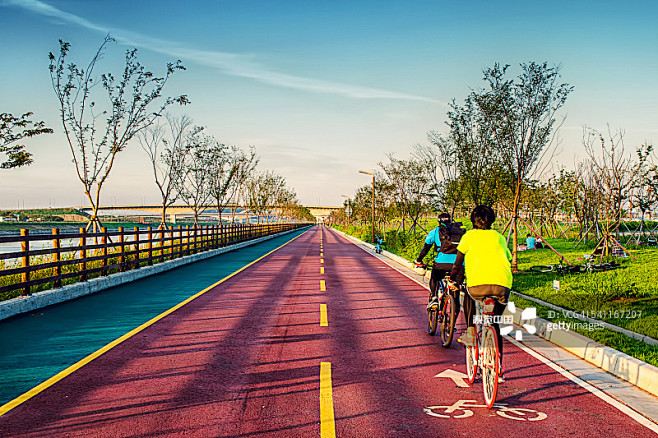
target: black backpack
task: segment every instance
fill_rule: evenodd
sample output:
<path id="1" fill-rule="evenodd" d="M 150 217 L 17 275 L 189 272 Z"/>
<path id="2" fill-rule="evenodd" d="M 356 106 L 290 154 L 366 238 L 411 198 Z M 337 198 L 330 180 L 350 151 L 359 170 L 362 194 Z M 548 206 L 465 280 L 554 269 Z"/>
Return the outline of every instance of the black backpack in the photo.
<path id="1" fill-rule="evenodd" d="M 462 222 L 452 222 L 445 225 L 441 224 L 439 227 L 439 236 L 441 244 L 437 251 L 446 254 L 457 254 L 457 247 L 462 237 L 466 232 L 466 230 L 462 228 Z"/>

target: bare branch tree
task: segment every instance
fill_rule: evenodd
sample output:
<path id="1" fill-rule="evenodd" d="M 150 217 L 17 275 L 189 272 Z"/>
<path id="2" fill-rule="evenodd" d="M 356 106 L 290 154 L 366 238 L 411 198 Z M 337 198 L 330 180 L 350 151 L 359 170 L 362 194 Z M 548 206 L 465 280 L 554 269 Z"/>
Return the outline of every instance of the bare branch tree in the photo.
<path id="1" fill-rule="evenodd" d="M 635 172 L 637 176 L 633 192 L 633 202 L 640 210 L 641 215 L 640 228 L 641 235 L 644 235 L 646 226 L 645 219 L 646 214 L 652 211 L 658 203 L 658 166 L 655 159 L 653 146 L 650 144 L 643 144 L 637 151 L 638 160 Z M 638 234 L 638 243 L 640 234 Z"/>
<path id="2" fill-rule="evenodd" d="M 205 210 L 207 204 L 211 197 L 211 177 L 210 170 L 212 166 L 212 154 L 211 149 L 217 146 L 217 141 L 211 136 L 204 134 L 201 129 L 196 128 L 186 135 L 185 144 L 185 157 L 182 176 L 178 181 L 176 188 L 180 198 L 193 211 L 195 228 L 199 225 L 199 217 Z"/>
<path id="3" fill-rule="evenodd" d="M 583 135 L 583 144 L 590 161 L 594 182 L 601 192 L 602 196 L 599 211 L 601 215 L 604 236 L 605 254 L 609 254 L 610 244 L 609 239 L 612 232 L 618 231 L 622 215 L 622 204 L 629 199 L 636 175 L 632 158 L 625 153 L 623 138 L 625 133 L 620 130 L 614 134 L 608 126 L 608 133 L 606 137 L 598 131 L 585 127 Z"/>
<path id="4" fill-rule="evenodd" d="M 146 153 L 151 163 L 155 182 L 161 196 L 161 218 L 160 227 L 166 227 L 166 209 L 175 202 L 178 197 L 176 190 L 184 173 L 184 169 L 186 149 L 185 140 L 186 136 L 195 129 L 199 130 L 203 128 L 193 128 L 191 118 L 184 116 L 177 117 L 170 114 L 164 114 L 167 121 L 166 125 L 154 124 L 141 131 L 138 135 L 139 142 Z"/>
<path id="5" fill-rule="evenodd" d="M 222 212 L 234 197 L 238 187 L 238 181 L 244 156 L 241 150 L 235 146 L 227 146 L 220 144 L 211 149 L 211 153 L 210 184 L 211 197 L 214 199 L 218 214 L 218 222 L 221 226 L 222 220 Z"/>

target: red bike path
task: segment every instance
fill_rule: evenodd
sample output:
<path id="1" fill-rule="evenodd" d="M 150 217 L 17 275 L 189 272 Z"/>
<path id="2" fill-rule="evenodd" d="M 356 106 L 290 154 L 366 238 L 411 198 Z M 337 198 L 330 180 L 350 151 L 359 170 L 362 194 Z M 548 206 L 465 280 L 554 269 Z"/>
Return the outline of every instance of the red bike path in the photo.
<path id="1" fill-rule="evenodd" d="M 448 350 L 426 332 L 427 290 L 327 228 L 317 226 L 130 337 L 0 416 L 0 436 L 70 437 L 83 436 L 113 437 L 192 436 L 196 437 L 301 436 L 350 437 L 422 437 L 585 436 L 635 437 L 656 436 L 654 432 L 509 342 L 505 341 L 506 382 L 499 387 L 498 406 L 491 410 L 484 408 L 480 379 L 471 387 L 458 387 L 459 380 L 434 376 L 448 369 L 465 372 L 464 349 L 455 342 Z M 331 384 L 326 383 L 321 404 L 320 363 L 331 363 Z M 326 305 L 327 326 L 322 326 L 321 305 Z"/>

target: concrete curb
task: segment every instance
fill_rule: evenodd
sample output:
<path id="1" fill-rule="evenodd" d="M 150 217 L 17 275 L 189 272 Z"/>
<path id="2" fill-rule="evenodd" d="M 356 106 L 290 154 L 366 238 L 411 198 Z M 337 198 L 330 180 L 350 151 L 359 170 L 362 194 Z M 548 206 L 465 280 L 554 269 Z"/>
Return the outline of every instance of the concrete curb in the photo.
<path id="1" fill-rule="evenodd" d="M 578 333 L 559 326 L 555 323 L 541 318 L 530 320 L 521 320 L 522 309 L 518 308 L 517 312 L 513 314 L 514 323 L 521 326 L 530 325 L 535 327 L 537 336 L 545 339 L 580 358 L 658 397 L 658 368 L 633 357 L 597 342 Z"/>
<path id="2" fill-rule="evenodd" d="M 520 326 L 529 325 L 536 327 L 536 335 L 552 343 L 582 359 L 621 379 L 626 381 L 648 392 L 654 396 L 658 396 L 658 367 L 646 363 L 640 360 L 599 343 L 582 335 L 559 326 L 555 323 L 539 318 L 528 320 L 521 320 L 523 309 L 517 307 L 517 311 L 513 315 L 514 323 Z M 409 269 L 414 270 L 412 264 L 402 257 L 383 250 L 383 255 Z M 350 240 L 360 245 L 374 249 L 374 246 L 333 228 L 333 230 Z"/>
<path id="3" fill-rule="evenodd" d="M 213 250 L 191 255 L 157 264 L 126 272 L 117 273 L 102 277 L 95 278 L 84 282 L 72 284 L 59 288 L 35 293 L 29 296 L 19 297 L 0 302 L 0 320 L 6 319 L 19 314 L 26 313 L 48 306 L 77 298 L 86 295 L 94 293 L 113 287 L 167 271 L 185 265 L 238 249 L 263 242 L 299 230 L 297 229 L 262 237 Z"/>
<path id="4" fill-rule="evenodd" d="M 587 322 L 592 324 L 596 324 L 604 327 L 610 330 L 623 334 L 630 338 L 644 342 L 649 345 L 658 346 L 658 340 L 645 335 L 640 334 L 600 320 L 591 318 L 581 315 L 576 312 L 568 310 L 537 298 L 513 291 L 514 294 L 522 298 L 536 303 L 567 315 L 572 318 Z"/>

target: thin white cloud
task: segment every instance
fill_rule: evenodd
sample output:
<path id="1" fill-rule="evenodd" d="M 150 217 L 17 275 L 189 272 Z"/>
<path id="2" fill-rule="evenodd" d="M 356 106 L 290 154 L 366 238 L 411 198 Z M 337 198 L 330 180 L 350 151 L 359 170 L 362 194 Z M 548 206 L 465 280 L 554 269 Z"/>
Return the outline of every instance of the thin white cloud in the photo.
<path id="1" fill-rule="evenodd" d="M 187 47 L 175 42 L 154 38 L 117 28 L 103 27 L 76 15 L 58 9 L 39 0 L 1 0 L 0 5 L 18 7 L 52 19 L 56 22 L 62 22 L 76 25 L 87 29 L 105 34 L 109 33 L 118 41 L 124 44 L 139 47 L 211 67 L 230 75 L 252 79 L 259 82 L 281 87 L 312 92 L 341 95 L 353 98 L 366 99 L 392 99 L 422 101 L 445 105 L 446 103 L 427 97 L 395 92 L 373 88 L 356 86 L 280 73 L 274 71 L 265 66 L 255 62 L 253 56 L 223 52 L 199 50 Z"/>

